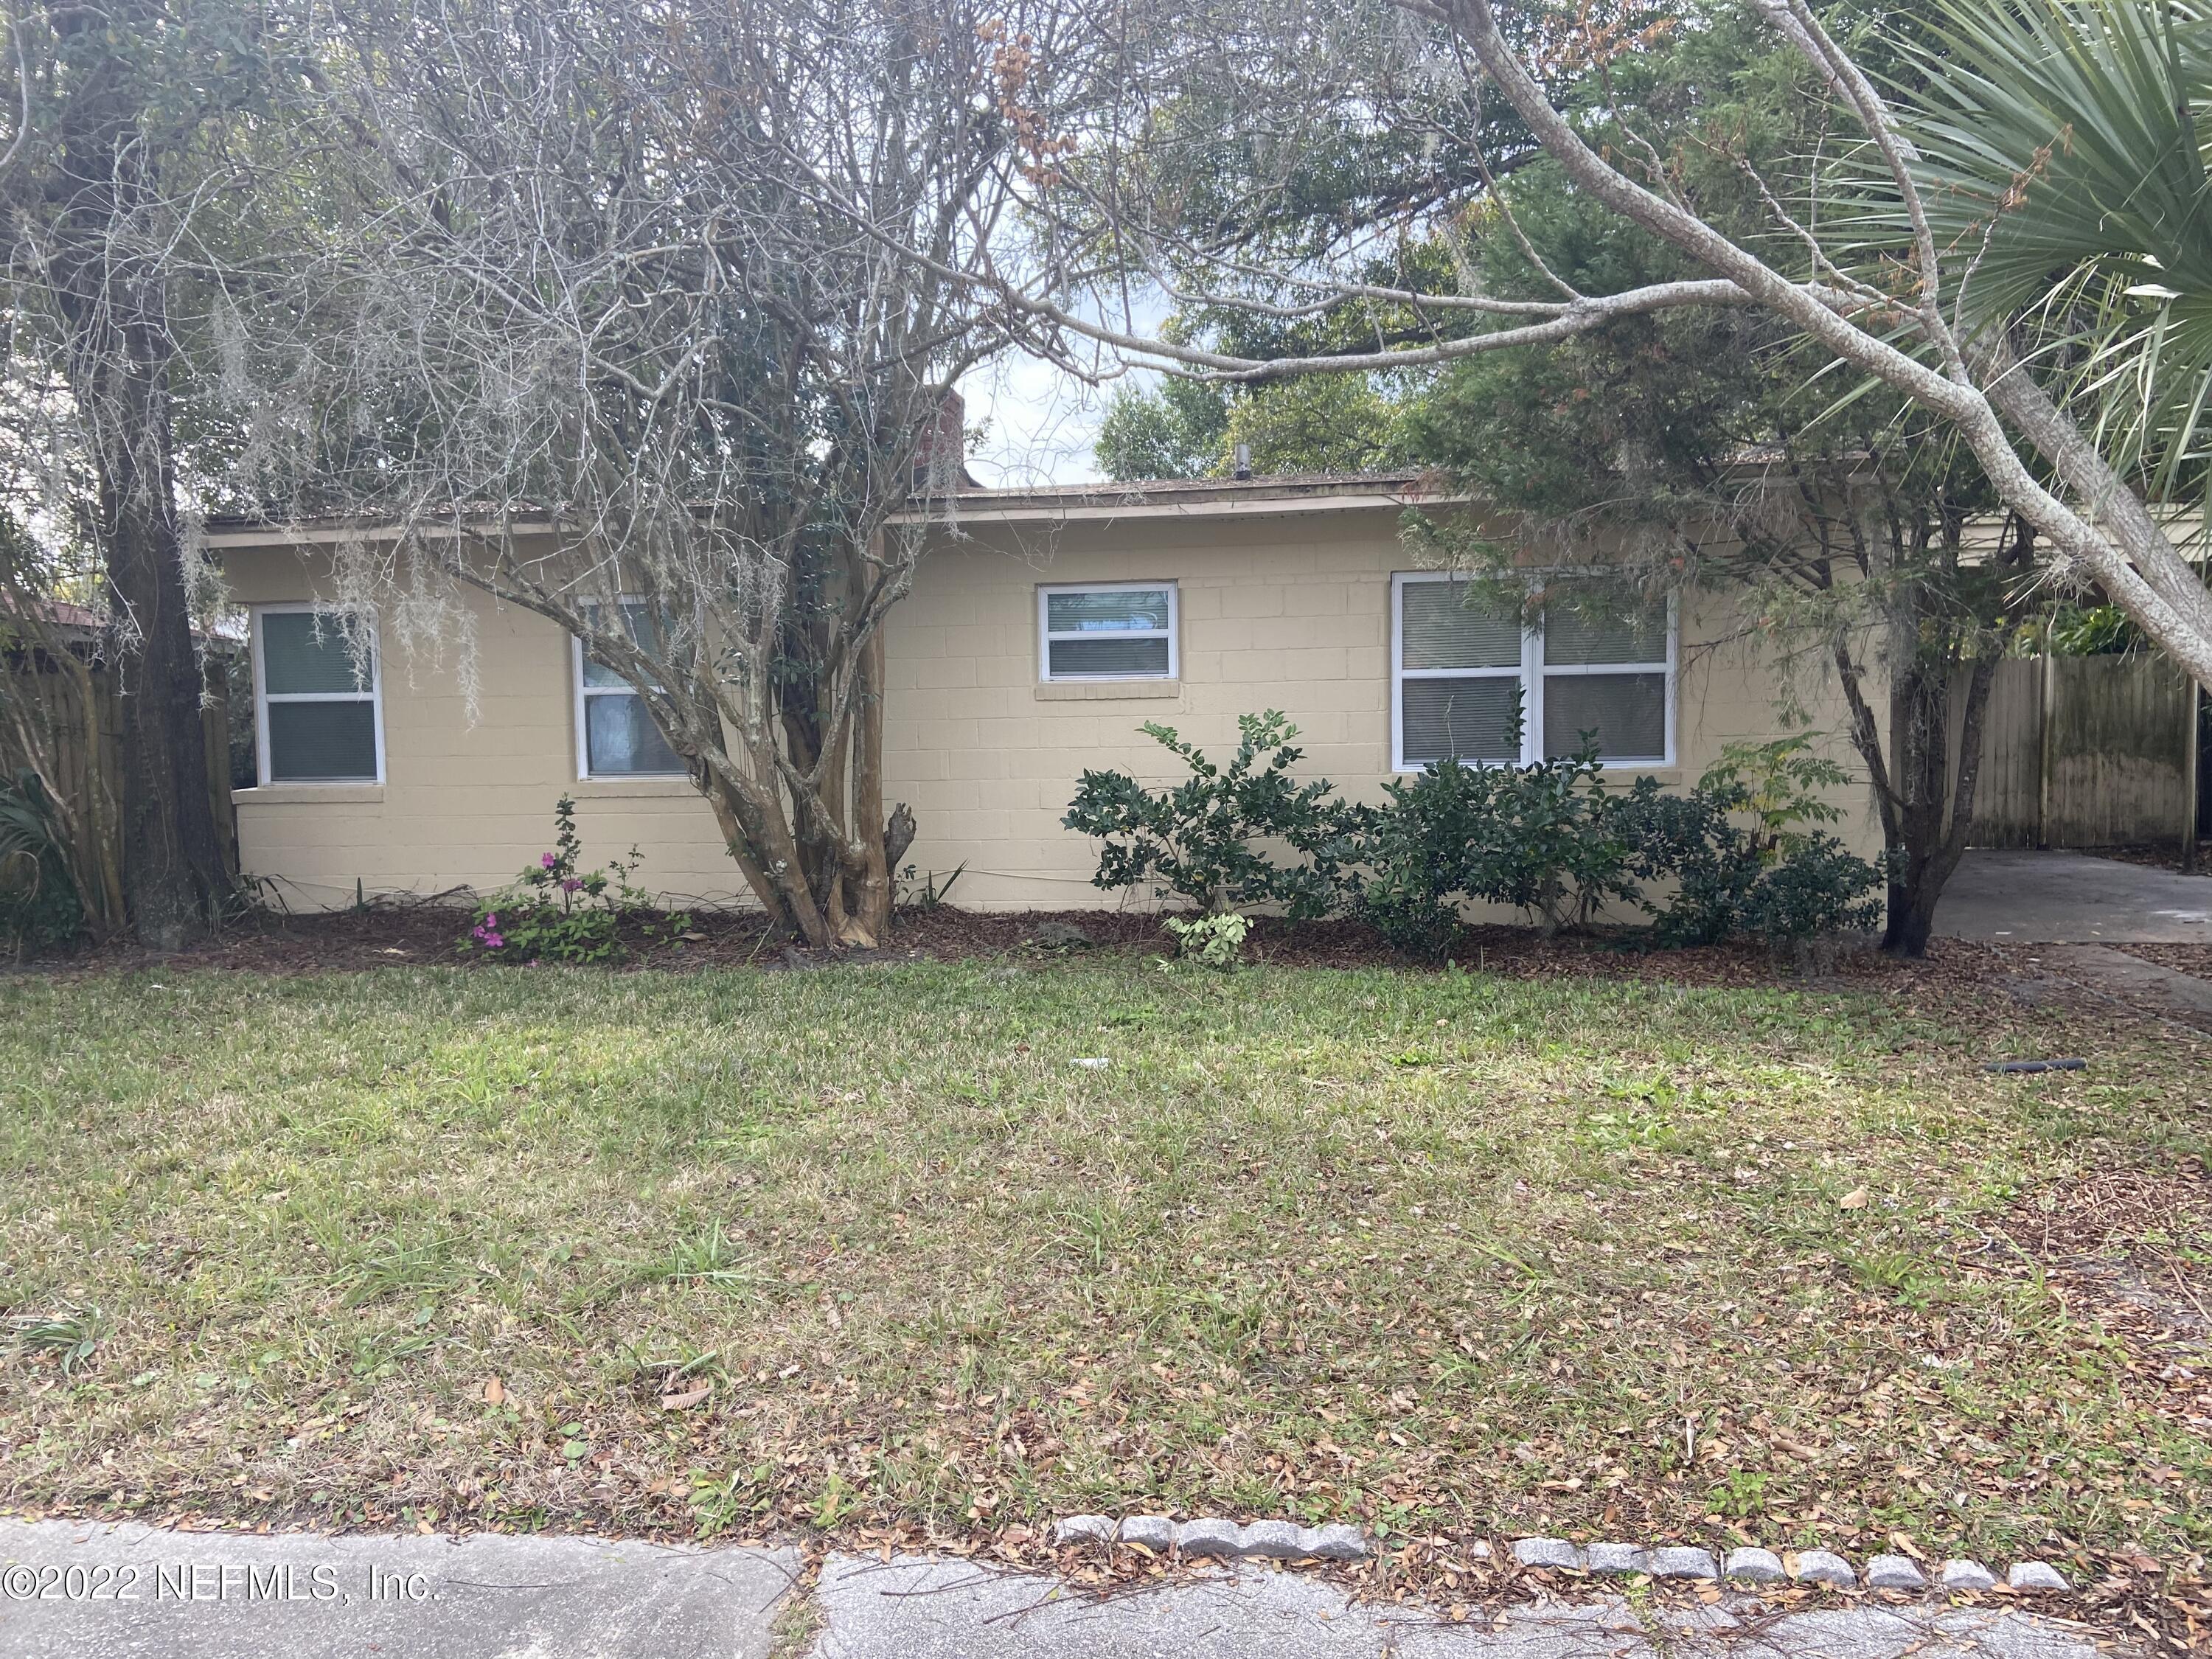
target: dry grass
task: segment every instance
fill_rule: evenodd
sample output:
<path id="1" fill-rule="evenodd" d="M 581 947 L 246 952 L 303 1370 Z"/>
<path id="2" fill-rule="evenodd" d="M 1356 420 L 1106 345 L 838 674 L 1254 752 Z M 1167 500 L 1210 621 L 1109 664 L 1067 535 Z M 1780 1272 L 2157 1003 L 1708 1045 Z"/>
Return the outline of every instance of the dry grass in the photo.
<path id="1" fill-rule="evenodd" d="M 1202 978 L 1125 958 L 670 975 L 406 969 L 325 977 L 170 970 L 0 986 L 0 1306 L 23 1322 L 0 1376 L 0 1493 L 18 1508 L 434 1526 L 550 1525 L 714 1535 L 896 1528 L 1018 1546 L 1045 1517 L 1080 1509 L 1357 1517 L 1414 1540 L 1537 1532 L 1852 1546 L 1904 1534 L 1929 1553 L 2200 1553 L 2212 1538 L 2212 1356 L 2184 1314 L 2212 1276 L 2212 1225 L 2200 1196 L 2212 1103 L 2207 1047 L 2098 1014 L 2076 1022 L 1938 979 L 1860 993 L 1280 969 Z M 2021 1218 L 2071 1212 L 2094 1189 L 2106 1255 L 2170 1263 L 2185 1296 L 2100 1301 Z M 1984 1060 L 2063 1048 L 2091 1056 L 2087 1073 L 1997 1078 Z"/>

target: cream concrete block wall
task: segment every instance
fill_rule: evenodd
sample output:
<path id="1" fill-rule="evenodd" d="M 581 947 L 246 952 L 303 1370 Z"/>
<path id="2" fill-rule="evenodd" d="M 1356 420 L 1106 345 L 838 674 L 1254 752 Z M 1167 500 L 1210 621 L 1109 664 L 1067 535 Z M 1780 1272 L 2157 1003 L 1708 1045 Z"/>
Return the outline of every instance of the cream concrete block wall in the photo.
<path id="1" fill-rule="evenodd" d="M 1390 764 L 1390 576 L 1420 566 L 1401 543 L 1394 506 L 1270 513 L 1256 503 L 1231 516 L 1130 514 L 1109 520 L 994 526 L 977 515 L 931 550 L 887 626 L 886 796 L 913 806 L 919 834 L 906 861 L 941 877 L 964 863 L 954 902 L 970 908 L 1151 906 L 1151 895 L 1102 892 L 1090 884 L 1096 846 L 1059 823 L 1085 768 L 1124 769 L 1152 784 L 1178 781 L 1172 758 L 1137 728 L 1157 720 L 1218 753 L 1233 748 L 1238 714 L 1279 708 L 1301 727 L 1302 777 L 1325 775 L 1352 799 L 1377 799 Z M 367 894 L 496 889 L 550 845 L 554 800 L 574 794 L 587 859 L 597 863 L 639 846 L 645 886 L 693 903 L 750 903 L 710 810 L 684 780 L 579 781 L 571 647 L 562 630 L 533 614 L 472 595 L 480 696 L 473 721 L 452 662 L 410 661 L 397 640 L 382 640 L 386 781 L 380 786 L 283 785 L 239 793 L 241 856 L 251 874 L 274 878 L 294 907 L 337 907 Z M 1174 682 L 1041 684 L 1036 589 L 1045 584 L 1158 580 L 1178 585 L 1180 678 Z M 1692 782 L 1729 741 L 1775 735 L 1778 686 L 1724 599 L 1684 605 L 1674 767 L 1655 775 L 1668 785 Z M 313 599 L 324 575 L 319 557 L 275 546 L 233 546 L 223 550 L 231 590 L 247 605 Z M 1864 851 L 1880 845 L 1863 786 L 1840 795 L 1845 837 Z M 1840 733 L 1840 712 L 1816 710 L 1816 726 Z"/>
<path id="2" fill-rule="evenodd" d="M 1390 773 L 1390 576 L 1421 567 L 1400 540 L 1395 507 L 1380 506 L 1324 512 L 1248 513 L 1212 518 L 1132 515 L 1108 522 L 966 526 L 966 538 L 933 550 L 887 629 L 886 790 L 913 805 L 919 834 L 907 860 L 940 877 L 964 863 L 954 901 L 965 908 L 1002 909 L 1152 904 L 1150 894 L 1103 893 L 1091 885 L 1096 845 L 1059 825 L 1084 769 L 1124 769 L 1150 785 L 1179 781 L 1178 763 L 1138 728 L 1158 720 L 1218 755 L 1234 748 L 1237 715 L 1279 708 L 1301 727 L 1302 777 L 1326 776 L 1352 799 L 1377 799 Z M 1180 678 L 1171 682 L 1042 683 L 1036 618 L 1040 585 L 1170 580 L 1178 585 Z M 1778 684 L 1723 598 L 1684 605 L 1674 767 L 1652 772 L 1665 785 L 1690 783 L 1733 741 L 1778 735 Z M 1861 786 L 1838 792 L 1842 833 L 1863 852 L 1880 845 Z M 1815 708 L 1816 725 L 1840 734 L 1840 709 Z M 1830 751 L 1856 772 L 1855 760 L 1838 740 Z"/>
<path id="3" fill-rule="evenodd" d="M 554 804 L 564 792 L 574 797 L 586 861 L 599 865 L 637 846 L 645 856 L 639 883 L 666 896 L 715 906 L 750 902 L 710 809 L 684 779 L 580 780 L 577 776 L 572 647 L 564 631 L 535 614 L 471 594 L 479 694 L 473 720 L 453 660 L 412 659 L 388 626 L 380 630 L 386 781 L 380 785 L 283 784 L 237 793 L 241 863 L 249 875 L 271 879 L 293 908 L 340 908 L 356 894 L 431 896 L 460 886 L 487 893 L 506 884 L 551 846 Z M 315 555 L 261 546 L 222 549 L 226 578 L 235 599 L 245 605 L 310 600 L 322 589 L 325 568 Z"/>

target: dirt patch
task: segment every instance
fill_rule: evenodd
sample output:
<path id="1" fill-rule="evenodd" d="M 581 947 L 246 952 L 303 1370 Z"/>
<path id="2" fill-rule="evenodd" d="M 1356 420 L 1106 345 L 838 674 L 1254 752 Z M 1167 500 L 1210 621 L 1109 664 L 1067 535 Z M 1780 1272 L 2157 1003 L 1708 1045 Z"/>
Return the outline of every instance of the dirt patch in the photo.
<path id="1" fill-rule="evenodd" d="M 2142 1340 L 2148 1349 L 2203 1348 L 2212 1341 L 2212 1285 L 2202 1265 L 2212 1254 L 2212 1183 L 2202 1158 L 2191 1155 L 2165 1170 L 2111 1170 L 2073 1178 L 2024 1197 L 1998 1220 L 1997 1230 L 2015 1252 L 2044 1269 L 2054 1291 L 2075 1311 L 2088 1314 L 2118 1334 Z M 2204 1378 L 2197 1408 L 2212 1407 L 2212 1378 Z"/>

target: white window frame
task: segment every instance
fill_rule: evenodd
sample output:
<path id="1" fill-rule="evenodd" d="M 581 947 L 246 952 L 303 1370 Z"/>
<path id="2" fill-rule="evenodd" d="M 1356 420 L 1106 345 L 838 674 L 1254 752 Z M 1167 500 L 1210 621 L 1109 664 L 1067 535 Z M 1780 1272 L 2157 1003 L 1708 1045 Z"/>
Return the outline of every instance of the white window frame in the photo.
<path id="1" fill-rule="evenodd" d="M 1171 681 L 1180 679 L 1180 597 L 1177 581 L 1156 580 L 1058 584 L 1038 586 L 1036 598 L 1038 682 L 1054 684 L 1093 682 Z M 1169 599 L 1167 627 L 1164 629 L 1052 632 L 1048 626 L 1048 599 L 1057 594 L 1122 592 L 1157 592 L 1165 590 Z M 1050 646 L 1054 641 L 1108 637 L 1125 639 L 1149 639 L 1164 636 L 1168 642 L 1168 659 L 1165 672 L 1109 674 L 1055 674 L 1051 672 Z"/>
<path id="2" fill-rule="evenodd" d="M 1390 757 L 1393 773 L 1418 775 L 1428 763 L 1409 763 L 1404 755 L 1403 687 L 1407 679 L 1493 678 L 1516 679 L 1522 688 L 1523 727 L 1520 764 L 1531 764 L 1545 755 L 1544 687 L 1548 677 L 1665 672 L 1664 753 L 1660 756 L 1606 757 L 1602 763 L 1609 769 L 1648 770 L 1670 769 L 1676 765 L 1679 673 L 1679 605 L 1677 595 L 1668 596 L 1664 659 L 1645 662 L 1550 665 L 1546 662 L 1543 626 L 1522 623 L 1521 659 L 1517 665 L 1487 668 L 1407 669 L 1403 665 L 1403 591 L 1407 583 L 1467 580 L 1448 570 L 1393 573 L 1390 604 Z M 1562 569 L 1532 577 L 1532 580 L 1571 579 L 1602 572 Z M 1498 761 L 1468 761 L 1462 764 L 1497 765 Z"/>
<path id="3" fill-rule="evenodd" d="M 310 613 L 328 610 L 311 602 L 269 602 L 249 606 L 253 674 L 258 787 L 341 788 L 384 784 L 386 778 L 386 749 L 380 641 L 374 621 L 367 623 L 369 685 L 366 692 L 269 693 L 263 623 L 267 615 Z M 271 775 L 268 709 L 270 702 L 355 702 L 366 700 L 371 703 L 375 767 L 374 777 L 316 780 L 275 780 Z"/>
<path id="4" fill-rule="evenodd" d="M 569 635 L 572 664 L 572 715 L 574 734 L 576 777 L 580 781 L 618 781 L 688 778 L 688 773 L 682 769 L 659 772 L 636 771 L 596 773 L 590 768 L 586 701 L 592 696 L 623 696 L 643 698 L 626 680 L 617 686 L 590 687 L 586 684 L 584 642 L 579 635 Z M 615 599 L 616 605 L 646 603 L 642 596 L 624 594 Z"/>

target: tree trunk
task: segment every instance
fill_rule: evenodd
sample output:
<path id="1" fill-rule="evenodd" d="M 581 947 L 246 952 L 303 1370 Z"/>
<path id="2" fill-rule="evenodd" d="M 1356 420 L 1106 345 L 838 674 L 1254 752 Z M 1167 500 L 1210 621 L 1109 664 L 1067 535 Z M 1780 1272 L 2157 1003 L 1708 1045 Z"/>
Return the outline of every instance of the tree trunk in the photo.
<path id="1" fill-rule="evenodd" d="M 1949 744 L 1950 683 L 1964 664 L 1954 647 L 1917 660 L 1897 678 L 1893 718 L 1893 774 L 1903 792 L 1894 816 L 1899 832 L 1890 851 L 1892 866 L 1883 950 L 1910 959 L 1925 956 L 1942 893 L 1960 863 L 1970 836 L 1978 792 L 1981 744 L 1995 669 L 1993 659 L 1974 660 L 1966 684 L 1959 753 L 1954 757 Z"/>
<path id="2" fill-rule="evenodd" d="M 893 891 L 887 840 L 891 830 L 884 810 L 882 720 L 884 654 L 884 634 L 878 626 L 860 648 L 858 664 L 859 684 L 851 729 L 852 793 L 844 870 L 849 943 L 878 946 L 888 939 L 891 923 Z"/>
<path id="3" fill-rule="evenodd" d="M 202 675 L 191 633 L 189 598 L 174 491 L 175 457 L 166 382 L 173 356 L 162 275 L 144 247 L 155 192 L 129 75 L 119 64 L 91 68 L 61 119 L 56 256 L 57 295 L 67 332 L 67 376 L 96 480 L 94 532 L 104 558 L 112 621 L 110 659 L 120 693 L 122 789 L 120 834 L 124 894 L 137 938 L 154 949 L 176 949 L 216 922 L 235 890 L 213 811 L 201 714 Z M 53 13 L 56 30 L 66 36 L 94 26 L 127 27 L 151 21 L 75 9 Z"/>

